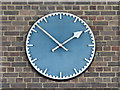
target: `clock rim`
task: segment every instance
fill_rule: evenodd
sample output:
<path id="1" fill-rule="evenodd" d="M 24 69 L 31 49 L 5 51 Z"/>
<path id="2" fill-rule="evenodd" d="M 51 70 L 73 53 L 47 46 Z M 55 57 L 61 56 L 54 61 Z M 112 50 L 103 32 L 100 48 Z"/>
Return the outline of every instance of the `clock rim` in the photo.
<path id="1" fill-rule="evenodd" d="M 27 36 L 25 40 L 25 52 L 30 64 L 31 64 L 34 69 L 40 74 L 48 78 L 55 80 L 61 80 L 59 81 L 71 79 L 76 77 L 80 75 L 87 70 L 93 61 L 95 56 L 96 50 L 96 44 L 94 35 L 91 28 L 88 26 L 88 23 L 85 22 L 84 19 L 82 19 L 76 15 L 72 14 L 73 13 L 63 12 L 53 12 L 51 13 L 50 13 L 41 17 L 37 20 L 34 22 L 34 23 L 30 28 L 27 33 Z M 31 36 L 30 34 L 32 34 L 32 30 L 35 26 L 35 24 L 40 23 L 42 20 L 43 22 L 43 20 L 46 16 L 48 19 L 49 15 L 50 17 L 58 14 L 64 14 L 68 16 L 72 16 L 74 19 L 75 17 L 79 19 L 79 22 L 80 20 L 82 24 L 83 22 L 84 27 L 86 24 L 86 27 L 89 29 L 89 33 L 90 31 L 92 36 L 90 37 L 94 39 L 91 41 L 94 41 L 94 50 L 93 50 L 90 52 L 94 51 L 93 56 L 92 54 L 92 58 L 90 55 L 91 58 L 88 64 L 87 62 L 87 66 L 84 66 L 84 68 L 82 68 L 81 72 L 80 72 L 76 74 L 75 73 L 69 76 L 67 76 L 63 78 L 64 77 L 61 78 L 57 76 L 57 77 L 51 75 L 45 74 L 41 71 L 43 70 L 38 69 L 40 68 L 36 66 L 35 65 L 32 61 L 31 57 L 30 56 L 27 44 L 28 43 Z"/>

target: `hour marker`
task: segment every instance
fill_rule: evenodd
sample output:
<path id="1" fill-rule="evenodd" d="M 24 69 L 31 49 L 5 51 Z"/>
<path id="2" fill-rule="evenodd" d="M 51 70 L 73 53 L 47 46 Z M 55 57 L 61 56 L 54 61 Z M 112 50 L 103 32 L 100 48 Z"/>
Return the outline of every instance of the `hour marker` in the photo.
<path id="1" fill-rule="evenodd" d="M 62 78 L 62 72 L 60 72 L 60 78 Z"/>
<path id="2" fill-rule="evenodd" d="M 60 19 L 62 19 L 62 14 L 60 12 Z"/>
<path id="3" fill-rule="evenodd" d="M 45 23 L 46 22 L 47 23 L 48 22 L 44 16 Z"/>
<path id="4" fill-rule="evenodd" d="M 76 20 L 75 18 L 74 23 L 76 22 L 78 18 L 76 16 Z"/>
<path id="5" fill-rule="evenodd" d="M 89 31 L 91 29 L 86 29 L 88 30 L 84 31 L 85 33 Z"/>
<path id="6" fill-rule="evenodd" d="M 89 60 L 85 58 L 84 60 L 88 62 L 89 62 Z"/>
<path id="7" fill-rule="evenodd" d="M 27 46 L 33 46 L 33 44 L 27 44 Z"/>
<path id="8" fill-rule="evenodd" d="M 87 45 L 91 47 L 95 45 L 92 44 Z"/>
<path id="9" fill-rule="evenodd" d="M 75 67 L 74 69 L 75 73 L 77 74 L 78 73 Z"/>
<path id="10" fill-rule="evenodd" d="M 47 67 L 44 71 L 44 75 L 47 71 Z"/>
<path id="11" fill-rule="evenodd" d="M 33 32 L 38 32 L 36 30 L 32 29 Z"/>
<path id="12" fill-rule="evenodd" d="M 38 59 L 36 58 L 31 61 L 33 62 L 37 60 Z"/>

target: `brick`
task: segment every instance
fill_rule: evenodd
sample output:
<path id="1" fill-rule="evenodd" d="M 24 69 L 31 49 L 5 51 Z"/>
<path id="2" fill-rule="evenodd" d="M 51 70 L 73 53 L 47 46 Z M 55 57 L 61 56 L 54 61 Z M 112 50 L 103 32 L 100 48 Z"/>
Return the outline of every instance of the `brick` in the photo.
<path id="1" fill-rule="evenodd" d="M 115 15 L 115 11 L 103 11 L 102 10 L 101 15 Z"/>
<path id="2" fill-rule="evenodd" d="M 20 13 L 17 11 L 4 11 L 4 15 L 18 15 Z"/>
<path id="3" fill-rule="evenodd" d="M 68 87 L 74 87 L 74 84 L 70 83 L 59 83 L 59 87 L 61 88 Z"/>
<path id="4" fill-rule="evenodd" d="M 101 35 L 115 35 L 115 31 L 103 31 L 102 30 Z"/>
<path id="5" fill-rule="evenodd" d="M 15 51 L 15 47 L 8 47 L 8 51 Z"/>
<path id="6" fill-rule="evenodd" d="M 19 67 L 17 66 L 22 67 L 26 66 L 26 62 L 13 62 L 12 65 L 14 67 Z"/>
<path id="7" fill-rule="evenodd" d="M 13 10 L 14 8 L 14 6 L 8 6 L 8 10 Z"/>
<path id="8" fill-rule="evenodd" d="M 101 4 L 105 5 L 107 3 L 103 1 L 101 2 L 98 1 L 98 2 L 93 1 L 92 4 L 95 5 L 101 5 Z"/>
<path id="9" fill-rule="evenodd" d="M 93 21 L 93 25 L 108 25 L 108 22 L 106 21 Z"/>
<path id="10" fill-rule="evenodd" d="M 98 61 L 99 62 L 93 62 L 93 66 L 106 66 L 108 64 L 106 62 L 102 62 Z"/>
<path id="11" fill-rule="evenodd" d="M 106 46 L 102 49 L 105 51 L 110 51 L 111 50 L 110 46 Z"/>
<path id="12" fill-rule="evenodd" d="M 6 16 L 2 16 L 2 20 L 7 20 L 7 17 Z"/>
<path id="13" fill-rule="evenodd" d="M 2 42 L 2 45 L 5 46 L 10 46 L 12 44 L 9 42 Z"/>
<path id="14" fill-rule="evenodd" d="M 11 2 L 0 2 L 3 4 L 11 4 Z"/>
<path id="15" fill-rule="evenodd" d="M 118 46 L 119 44 L 119 42 L 117 41 L 107 41 L 107 45 L 112 46 Z"/>
<path id="16" fill-rule="evenodd" d="M 120 66 L 120 63 L 116 62 L 108 62 L 108 66 Z"/>
<path id="17" fill-rule="evenodd" d="M 91 83 L 91 86 L 94 87 L 106 87 L 106 83 Z"/>
<path id="18" fill-rule="evenodd" d="M 108 87 L 118 87 L 118 83 L 108 83 Z"/>
<path id="19" fill-rule="evenodd" d="M 19 73 L 19 77 L 34 77 L 34 73 Z"/>
<path id="20" fill-rule="evenodd" d="M 19 9 L 23 9 L 23 7 L 21 6 L 16 6 L 16 9 L 21 10 Z"/>
<path id="21" fill-rule="evenodd" d="M 39 78 L 32 78 L 32 82 L 39 82 Z"/>
<path id="22" fill-rule="evenodd" d="M 119 10 L 119 6 L 113 6 L 113 10 Z"/>
<path id="23" fill-rule="evenodd" d="M 56 9 L 59 10 L 63 10 L 63 6 L 57 6 Z"/>
<path id="24" fill-rule="evenodd" d="M 86 4 L 90 4 L 90 2 L 76 2 L 76 4 L 83 4 L 81 5 Z"/>
<path id="25" fill-rule="evenodd" d="M 2 6 L 2 10 L 6 10 L 6 6 Z"/>
<path id="26" fill-rule="evenodd" d="M 42 83 L 28 83 L 27 86 L 27 88 L 41 88 L 42 87 Z"/>
<path id="27" fill-rule="evenodd" d="M 115 73 L 100 73 L 100 76 L 103 77 L 114 77 L 115 75 Z"/>
<path id="28" fill-rule="evenodd" d="M 69 11 L 69 12 L 74 14 L 77 15 L 82 15 L 83 13 L 83 11 Z"/>
<path id="29" fill-rule="evenodd" d="M 70 6 L 65 6 L 65 10 L 71 10 L 73 8 Z"/>
<path id="30" fill-rule="evenodd" d="M 88 10 L 88 6 L 81 6 L 81 10 Z"/>
<path id="31" fill-rule="evenodd" d="M 22 88 L 20 87 L 25 88 L 26 86 L 26 84 L 24 83 L 12 83 L 11 86 L 13 88 Z"/>
<path id="32" fill-rule="evenodd" d="M 112 20 L 112 17 L 110 16 L 105 16 L 105 20 Z"/>
<path id="33" fill-rule="evenodd" d="M 31 8 L 31 7 L 27 5 L 28 6 L 24 6 L 25 11 L 26 10 Z"/>
<path id="34" fill-rule="evenodd" d="M 73 6 L 73 10 L 79 10 L 81 8 L 78 6 Z"/>
<path id="35" fill-rule="evenodd" d="M 110 20 L 109 25 L 116 25 L 114 26 L 118 25 L 118 21 L 111 21 Z"/>
<path id="36" fill-rule="evenodd" d="M 76 85 L 75 83 L 75 87 L 90 87 L 90 83 L 77 83 Z"/>
<path id="37" fill-rule="evenodd" d="M 54 5 L 59 3 L 57 2 L 44 2 L 44 4 L 54 4 Z"/>
<path id="38" fill-rule="evenodd" d="M 19 82 L 23 82 L 23 78 L 16 78 L 16 82 L 19 83 Z"/>
<path id="39" fill-rule="evenodd" d="M 117 11 L 117 15 L 120 15 L 120 11 Z"/>
<path id="40" fill-rule="evenodd" d="M 7 61 L 14 61 L 14 57 L 7 57 Z"/>
<path id="41" fill-rule="evenodd" d="M 40 5 L 44 3 L 39 1 L 40 2 L 30 2 L 32 1 L 28 2 L 28 4 L 39 4 Z"/>
<path id="42" fill-rule="evenodd" d="M 2 83 L 2 88 L 7 88 L 11 85 L 9 83 Z"/>
<path id="43" fill-rule="evenodd" d="M 2 21 L 2 25 L 7 25 L 5 24 L 10 25 L 11 25 L 11 21 Z"/>
<path id="44" fill-rule="evenodd" d="M 3 77 L 17 77 L 18 75 L 18 73 L 3 73 Z"/>
<path id="45" fill-rule="evenodd" d="M 98 77 L 99 74 L 97 73 L 86 73 L 85 72 L 84 77 Z"/>
<path id="46" fill-rule="evenodd" d="M 99 54 L 102 56 L 115 56 L 115 52 L 103 52 Z"/>
<path id="47" fill-rule="evenodd" d="M 89 20 L 96 20 L 96 16 L 89 16 Z"/>
<path id="48" fill-rule="evenodd" d="M 14 72 L 14 68 L 9 68 L 11 67 L 7 68 L 7 72 Z"/>
<path id="49" fill-rule="evenodd" d="M 68 4 L 66 5 L 70 4 L 68 5 L 73 4 L 75 3 L 73 2 L 68 2 L 70 1 L 66 2 L 60 2 L 60 4 Z"/>
<path id="50" fill-rule="evenodd" d="M 9 20 L 15 20 L 15 16 L 11 16 L 10 15 Z"/>
<path id="51" fill-rule="evenodd" d="M 33 11 L 34 10 L 38 10 L 38 6 L 32 6 Z"/>
<path id="52" fill-rule="evenodd" d="M 103 78 L 103 82 L 110 82 L 110 78 Z"/>
<path id="53" fill-rule="evenodd" d="M 99 12 L 97 11 L 85 11 L 85 15 L 99 15 Z"/>
<path id="54" fill-rule="evenodd" d="M 111 36 L 104 36 L 104 40 L 111 40 Z"/>
<path id="55" fill-rule="evenodd" d="M 13 21 L 13 25 L 27 25 L 27 22 L 25 21 Z"/>
<path id="56" fill-rule="evenodd" d="M 104 6 L 97 6 L 98 10 L 104 10 Z"/>
<path id="57" fill-rule="evenodd" d="M 90 6 L 90 10 L 96 10 L 96 6 Z"/>
<path id="58" fill-rule="evenodd" d="M 104 67 L 104 71 L 111 71 L 111 68 L 109 67 Z"/>
<path id="59" fill-rule="evenodd" d="M 12 2 L 12 4 L 27 4 L 27 2 Z"/>
<path id="60" fill-rule="evenodd" d="M 105 10 L 111 10 L 113 8 L 110 6 L 105 6 Z"/>
<path id="61" fill-rule="evenodd" d="M 24 82 L 31 82 L 31 78 L 24 78 Z"/>
<path id="62" fill-rule="evenodd" d="M 48 10 L 55 10 L 55 6 L 48 6 Z"/>
<path id="63" fill-rule="evenodd" d="M 35 11 L 31 11 L 27 10 L 29 11 L 20 11 L 20 15 L 35 15 Z"/>
<path id="64" fill-rule="evenodd" d="M 106 42 L 96 42 L 97 46 L 106 46 Z"/>
<path id="65" fill-rule="evenodd" d="M 104 20 L 104 16 L 99 16 L 98 15 L 97 20 Z"/>
<path id="66" fill-rule="evenodd" d="M 96 71 L 103 71 L 103 68 L 102 67 L 98 67 L 97 66 Z"/>
<path id="67" fill-rule="evenodd" d="M 111 1 L 112 2 L 108 2 L 107 1 L 108 5 L 117 5 L 118 3 L 119 2 L 115 2 Z"/>
<path id="68" fill-rule="evenodd" d="M 49 11 L 37 11 L 37 15 L 45 15 L 49 13 Z"/>
<path id="69" fill-rule="evenodd" d="M 119 82 L 119 78 L 112 78 L 112 82 Z"/>
<path id="70" fill-rule="evenodd" d="M 111 50 L 115 51 L 119 51 L 119 47 L 117 46 L 115 46 L 111 48 L 113 49 Z"/>

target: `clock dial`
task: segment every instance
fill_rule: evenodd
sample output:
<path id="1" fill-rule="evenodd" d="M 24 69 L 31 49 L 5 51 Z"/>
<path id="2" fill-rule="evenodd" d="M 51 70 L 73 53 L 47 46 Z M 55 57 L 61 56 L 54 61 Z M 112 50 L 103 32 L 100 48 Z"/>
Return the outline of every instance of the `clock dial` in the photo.
<path id="1" fill-rule="evenodd" d="M 33 24 L 33 25 L 29 31 L 26 40 L 26 53 L 31 64 L 39 73 L 49 78 L 54 79 L 60 80 L 69 79 L 77 76 L 86 70 L 91 63 L 93 59 L 95 52 L 95 39 L 92 31 L 85 21 L 80 18 L 77 16 L 69 13 L 63 12 L 54 12 L 56 13 L 51 13 L 42 17 Z"/>

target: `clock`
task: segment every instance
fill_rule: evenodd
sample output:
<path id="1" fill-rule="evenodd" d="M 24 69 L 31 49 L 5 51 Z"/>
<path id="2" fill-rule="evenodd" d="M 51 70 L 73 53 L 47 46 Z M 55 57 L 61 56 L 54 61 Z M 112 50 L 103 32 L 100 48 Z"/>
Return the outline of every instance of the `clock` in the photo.
<path id="1" fill-rule="evenodd" d="M 79 75 L 85 71 L 90 65 L 93 60 L 95 53 L 95 40 L 94 35 L 92 31 L 88 25 L 84 20 L 77 16 L 73 14 L 65 12 L 55 12 L 46 15 L 37 20 L 32 26 L 28 32 L 26 39 L 26 43 L 25 45 L 26 49 L 26 53 L 29 61 L 35 70 L 44 76 L 52 79 L 59 80 L 63 80 L 70 79 Z"/>

